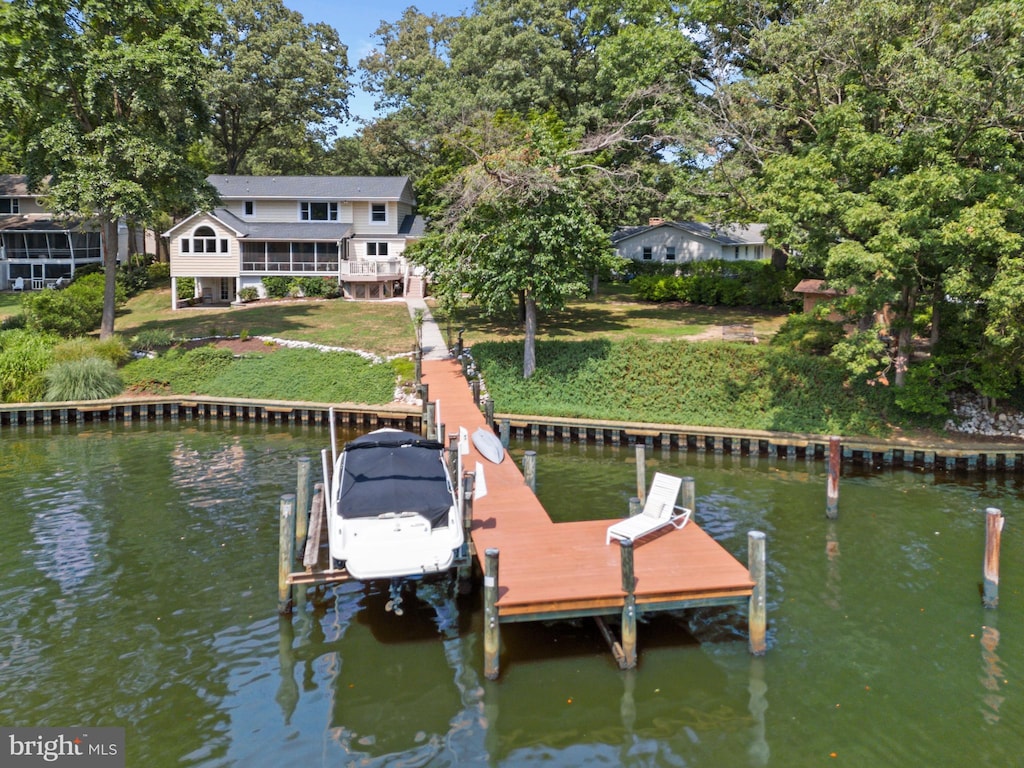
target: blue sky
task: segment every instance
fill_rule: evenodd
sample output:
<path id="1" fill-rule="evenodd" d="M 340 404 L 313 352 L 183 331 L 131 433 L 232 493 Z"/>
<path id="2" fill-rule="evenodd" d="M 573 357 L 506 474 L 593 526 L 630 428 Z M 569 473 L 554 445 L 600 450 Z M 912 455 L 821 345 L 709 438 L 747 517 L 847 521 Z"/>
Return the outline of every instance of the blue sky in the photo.
<path id="1" fill-rule="evenodd" d="M 349 62 L 353 69 L 371 49 L 373 44 L 373 34 L 382 21 L 394 22 L 399 19 L 406 8 L 414 4 L 420 12 L 427 14 L 438 13 L 448 15 L 456 15 L 472 7 L 472 0 L 420 0 L 416 3 L 409 0 L 334 0 L 284 0 L 286 6 L 302 14 L 305 22 L 326 22 L 336 29 L 342 42 L 347 46 Z M 373 99 L 357 89 L 350 100 L 350 109 L 354 115 L 367 118 L 373 117 Z M 341 128 L 340 133 L 350 135 L 356 127 L 350 124 Z"/>

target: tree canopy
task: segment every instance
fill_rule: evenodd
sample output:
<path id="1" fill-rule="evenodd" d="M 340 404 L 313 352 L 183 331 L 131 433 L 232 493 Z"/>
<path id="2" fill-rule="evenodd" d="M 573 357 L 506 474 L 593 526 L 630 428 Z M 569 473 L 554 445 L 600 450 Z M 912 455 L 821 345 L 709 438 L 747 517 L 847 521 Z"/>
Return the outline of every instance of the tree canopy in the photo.
<path id="1" fill-rule="evenodd" d="M 523 374 L 528 379 L 536 368 L 535 343 L 539 310 L 561 309 L 573 296 L 586 295 L 588 278 L 610 263 L 610 242 L 594 211 L 588 207 L 580 165 L 574 154 L 574 135 L 553 116 L 533 115 L 527 120 L 501 116 L 478 126 L 471 136 L 476 161 L 466 166 L 443 190 L 445 206 L 441 222 L 413 250 L 410 257 L 426 266 L 432 277 L 432 285 L 448 307 L 455 306 L 466 292 L 491 314 L 507 312 L 521 302 L 525 332 Z"/>
<path id="2" fill-rule="evenodd" d="M 103 228 L 106 286 L 101 336 L 114 333 L 114 286 L 118 219 L 151 222 L 159 212 L 198 205 L 203 185 L 201 174 L 187 159 L 187 150 L 205 128 L 203 90 L 208 60 L 203 52 L 221 21 L 215 9 L 203 0 L 175 0 L 158 4 L 134 0 L 113 4 L 96 0 L 13 0 L 0 6 L 0 73 L 7 84 L 5 96 L 17 109 L 24 134 L 24 166 L 35 183 L 48 179 L 44 193 L 50 209 L 72 216 L 94 218 Z"/>
<path id="3" fill-rule="evenodd" d="M 297 168 L 314 165 L 307 153 L 323 146 L 336 124 L 347 119 L 350 89 L 347 51 L 334 28 L 322 23 L 306 24 L 300 14 L 287 8 L 281 0 L 236 0 L 222 5 L 225 27 L 213 39 L 210 54 L 213 63 L 208 96 L 213 115 L 213 128 L 210 135 L 217 150 L 214 161 L 219 172 L 234 174 L 252 172 L 264 174 L 297 172 Z"/>

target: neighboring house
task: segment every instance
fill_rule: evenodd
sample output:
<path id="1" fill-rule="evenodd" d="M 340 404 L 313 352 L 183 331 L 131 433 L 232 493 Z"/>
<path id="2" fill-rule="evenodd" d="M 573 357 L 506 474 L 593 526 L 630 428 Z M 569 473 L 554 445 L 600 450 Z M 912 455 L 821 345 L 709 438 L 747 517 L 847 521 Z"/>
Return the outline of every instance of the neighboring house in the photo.
<path id="1" fill-rule="evenodd" d="M 216 188 L 223 206 L 212 211 L 195 213 L 164 233 L 169 240 L 172 306 L 177 307 L 177 279 L 195 279 L 195 299 L 207 303 L 232 303 L 243 288 L 254 287 L 262 298 L 266 293 L 261 279 L 270 276 L 320 277 L 336 281 L 347 298 L 382 299 L 423 289 L 421 279 L 412 275 L 403 254 L 408 244 L 423 235 L 424 222 L 416 213 L 416 200 L 408 177 L 229 176 L 215 175 L 207 179 Z"/>
<path id="2" fill-rule="evenodd" d="M 9 290 L 20 277 L 20 285 L 26 289 L 35 290 L 55 285 L 59 279 L 69 280 L 78 268 L 89 263 L 102 263 L 102 241 L 98 228 L 88 223 L 57 219 L 43 207 L 35 194 L 29 190 L 26 175 L 0 175 L 0 288 Z"/>
<path id="3" fill-rule="evenodd" d="M 770 258 L 772 253 L 764 238 L 765 224 L 715 226 L 703 223 L 686 221 L 671 222 L 660 219 L 651 219 L 647 225 L 618 229 L 612 236 L 612 243 L 619 256 L 638 261 L 651 262 L 680 263 L 711 260 L 757 260 Z"/>

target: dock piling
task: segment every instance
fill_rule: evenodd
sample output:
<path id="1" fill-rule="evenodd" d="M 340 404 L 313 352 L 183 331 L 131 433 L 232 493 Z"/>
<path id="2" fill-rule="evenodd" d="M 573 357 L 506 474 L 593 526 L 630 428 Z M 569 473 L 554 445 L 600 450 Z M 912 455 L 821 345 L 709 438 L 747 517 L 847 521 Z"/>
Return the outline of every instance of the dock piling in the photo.
<path id="1" fill-rule="evenodd" d="M 681 487 L 681 506 L 690 510 L 695 516 L 696 510 L 695 478 L 691 477 L 683 477 Z"/>
<path id="2" fill-rule="evenodd" d="M 431 440 L 435 439 L 436 427 L 435 417 L 436 409 L 436 404 L 433 402 L 425 402 L 425 415 L 424 419 L 425 423 L 425 435 L 426 439 Z"/>
<path id="3" fill-rule="evenodd" d="M 311 461 L 307 455 L 297 460 L 296 512 L 295 527 L 295 551 L 302 551 L 307 537 L 310 508 L 311 476 Z"/>
<path id="4" fill-rule="evenodd" d="M 622 611 L 621 634 L 622 659 L 619 666 L 623 669 L 634 669 L 637 665 L 637 636 L 636 609 L 633 541 L 628 540 L 620 540 L 620 549 L 622 584 L 622 589 L 626 593 Z"/>
<path id="5" fill-rule="evenodd" d="M 1001 541 L 1001 533 L 1004 525 L 1005 519 L 1000 509 L 991 507 L 986 509 L 986 529 L 983 593 L 983 602 L 986 608 L 997 608 L 999 599 L 999 573 Z"/>
<path id="6" fill-rule="evenodd" d="M 646 499 L 646 455 L 645 444 L 638 441 L 635 447 L 636 465 L 636 475 L 637 495 L 642 505 Z"/>
<path id="7" fill-rule="evenodd" d="M 487 396 L 484 400 L 484 410 L 487 428 L 489 429 L 493 429 L 495 407 L 493 399 Z"/>
<path id="8" fill-rule="evenodd" d="M 510 433 L 511 429 L 510 420 L 506 418 L 501 420 L 499 429 L 500 439 L 503 446 L 506 450 L 509 446 L 510 440 Z"/>
<path id="9" fill-rule="evenodd" d="M 284 615 L 290 613 L 292 608 L 292 591 L 288 578 L 291 571 L 294 557 L 295 535 L 295 494 L 284 494 L 280 499 L 279 556 L 278 595 L 278 613 Z"/>
<path id="10" fill-rule="evenodd" d="M 828 519 L 837 519 L 838 515 L 839 491 L 839 479 L 841 470 L 842 454 L 841 442 L 839 437 L 833 436 L 829 438 L 829 451 L 827 485 L 827 495 L 826 514 Z"/>
<path id="11" fill-rule="evenodd" d="M 526 483 L 535 494 L 536 492 L 536 472 L 537 456 L 536 451 L 530 450 L 524 451 L 523 464 L 523 469 L 524 479 Z"/>
<path id="12" fill-rule="evenodd" d="M 764 655 L 766 651 L 766 588 L 765 533 L 760 531 L 749 531 L 748 536 L 748 567 L 751 579 L 754 583 L 754 588 L 749 600 L 749 649 L 752 654 L 757 656 Z"/>
<path id="13" fill-rule="evenodd" d="M 500 648 L 500 629 L 497 605 L 498 597 L 499 549 L 489 548 L 485 552 L 484 585 L 484 673 L 486 678 L 490 680 L 496 680 L 500 672 L 499 664 Z"/>

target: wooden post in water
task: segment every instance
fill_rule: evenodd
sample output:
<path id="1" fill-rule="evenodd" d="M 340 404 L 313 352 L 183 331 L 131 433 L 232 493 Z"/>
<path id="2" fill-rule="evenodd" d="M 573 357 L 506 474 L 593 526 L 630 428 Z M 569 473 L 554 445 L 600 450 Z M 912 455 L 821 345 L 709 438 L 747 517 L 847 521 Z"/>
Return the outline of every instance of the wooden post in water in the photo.
<path id="1" fill-rule="evenodd" d="M 310 509 L 311 473 L 311 463 L 309 457 L 304 456 L 297 460 L 296 516 L 295 527 L 295 539 L 296 551 L 303 551 L 308 529 L 308 521 Z"/>
<path id="2" fill-rule="evenodd" d="M 280 614 L 289 614 L 291 610 L 291 587 L 288 582 L 288 577 L 291 572 L 294 557 L 295 535 L 295 494 L 284 494 L 280 499 L 279 556 L 278 595 L 278 609 Z"/>
<path id="3" fill-rule="evenodd" d="M 473 498 L 475 486 L 475 472 L 468 471 L 463 473 L 462 484 L 463 508 L 463 524 L 468 538 L 468 534 L 472 524 L 473 504 Z"/>
<path id="4" fill-rule="evenodd" d="M 749 531 L 748 536 L 748 568 L 754 587 L 749 602 L 749 649 L 752 654 L 757 656 L 764 655 L 766 651 L 766 582 L 765 535 L 762 531 Z"/>
<path id="5" fill-rule="evenodd" d="M 531 450 L 524 451 L 523 464 L 523 471 L 525 482 L 535 494 L 536 492 L 536 471 L 537 455 L 535 451 Z"/>
<path id="6" fill-rule="evenodd" d="M 484 673 L 486 678 L 490 680 L 496 680 L 500 672 L 499 664 L 500 648 L 500 624 L 497 606 L 499 583 L 499 550 L 495 548 L 488 548 L 485 552 L 484 583 Z"/>
<path id="7" fill-rule="evenodd" d="M 458 475 L 459 455 L 459 435 L 455 433 L 448 435 L 447 459 L 450 476 L 455 479 Z"/>
<path id="8" fill-rule="evenodd" d="M 634 565 L 634 549 L 632 539 L 620 540 L 621 575 L 622 579 L 622 589 L 626 593 L 622 613 L 621 627 L 623 660 L 620 665 L 623 669 L 631 669 L 637 667 L 637 633 Z"/>
<path id="9" fill-rule="evenodd" d="M 509 419 L 502 419 L 499 428 L 500 439 L 504 448 L 508 448 L 510 441 L 510 432 L 511 428 Z"/>
<path id="10" fill-rule="evenodd" d="M 986 608 L 997 608 L 999 599 L 999 573 L 1001 541 L 1001 534 L 1005 519 L 1000 509 L 991 507 L 986 509 L 986 530 L 983 593 L 983 602 Z"/>
<path id="11" fill-rule="evenodd" d="M 634 496 L 629 499 L 629 516 L 634 516 L 638 514 L 642 511 L 642 507 L 641 500 L 637 497 Z"/>
<path id="12" fill-rule="evenodd" d="M 645 503 L 646 497 L 646 465 L 645 461 L 646 457 L 645 443 L 638 441 L 635 446 L 636 468 L 636 474 L 637 496 L 640 500 L 641 504 Z"/>
<path id="13" fill-rule="evenodd" d="M 429 440 L 435 439 L 436 425 L 435 421 L 436 405 L 434 402 L 427 402 L 425 405 L 425 437 Z"/>
<path id="14" fill-rule="evenodd" d="M 484 410 L 487 428 L 493 430 L 494 418 L 494 402 L 492 398 L 488 397 L 484 401 Z"/>
<path id="15" fill-rule="evenodd" d="M 480 402 L 480 381 L 477 379 L 472 380 L 470 385 L 473 398 L 474 405 L 479 408 Z"/>
<path id="16" fill-rule="evenodd" d="M 839 491 L 839 482 L 841 467 L 842 453 L 840 437 L 832 436 L 829 440 L 829 453 L 827 483 L 827 497 L 826 514 L 828 519 L 837 519 L 838 515 Z"/>
<path id="17" fill-rule="evenodd" d="M 695 481 L 693 477 L 683 477 L 681 487 L 681 506 L 690 510 L 695 515 L 696 511 L 695 490 Z"/>

